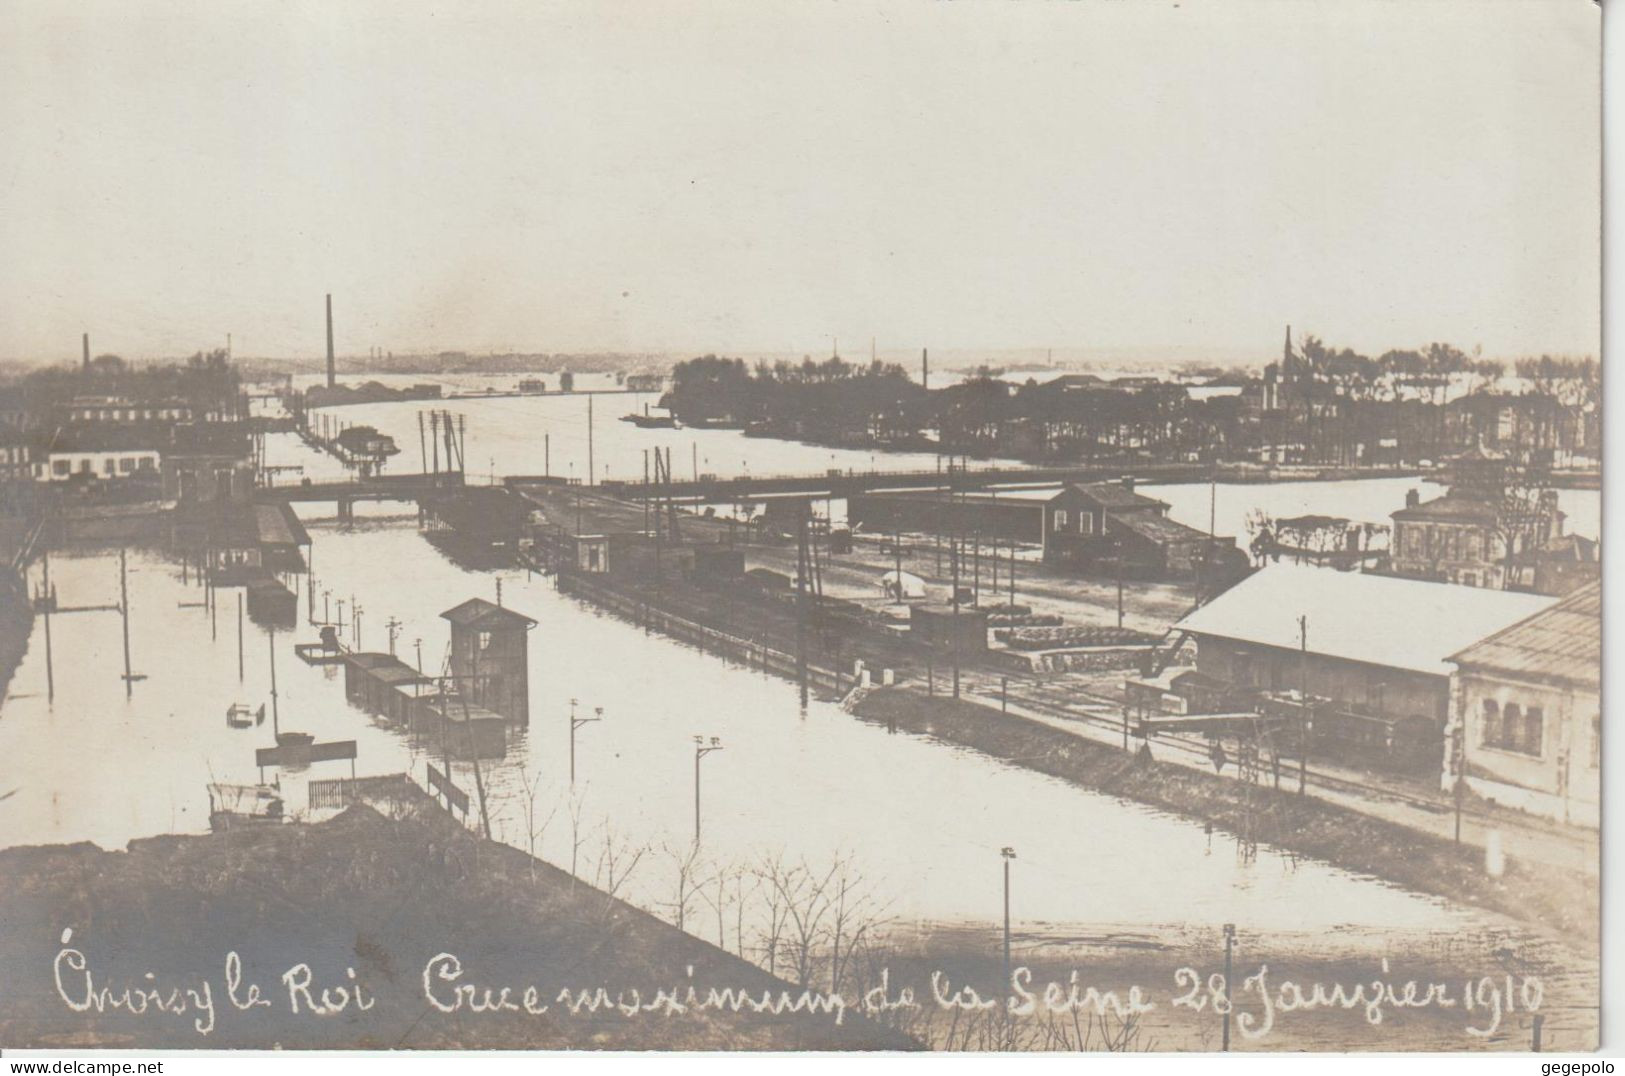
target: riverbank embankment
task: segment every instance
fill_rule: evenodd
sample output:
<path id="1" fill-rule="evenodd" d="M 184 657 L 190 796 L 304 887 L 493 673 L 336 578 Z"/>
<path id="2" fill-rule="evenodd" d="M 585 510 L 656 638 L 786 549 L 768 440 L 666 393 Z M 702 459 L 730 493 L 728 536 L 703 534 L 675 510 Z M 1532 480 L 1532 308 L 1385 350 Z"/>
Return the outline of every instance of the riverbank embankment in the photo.
<path id="1" fill-rule="evenodd" d="M 1480 851 L 1291 791 L 1290 786 L 1276 789 L 1266 781 L 1255 784 L 1161 763 L 985 705 L 898 688 L 871 691 L 850 706 L 857 716 L 898 730 L 928 735 L 1096 790 L 1207 822 L 1245 842 L 1257 842 L 1316 858 L 1422 892 L 1470 904 L 1547 928 L 1583 946 L 1595 946 L 1600 925 L 1596 881 L 1577 872 L 1509 860 L 1501 877 L 1489 877 Z"/>

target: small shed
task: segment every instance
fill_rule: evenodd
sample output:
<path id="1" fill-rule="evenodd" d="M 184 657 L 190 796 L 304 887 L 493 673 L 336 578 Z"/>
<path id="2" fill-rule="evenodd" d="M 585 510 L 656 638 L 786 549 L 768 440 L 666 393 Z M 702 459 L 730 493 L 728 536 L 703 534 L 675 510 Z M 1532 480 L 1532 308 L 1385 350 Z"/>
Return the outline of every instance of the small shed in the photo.
<path id="1" fill-rule="evenodd" d="M 472 598 L 440 614 L 451 624 L 451 648 L 450 669 L 458 692 L 473 703 L 495 712 L 521 725 L 528 725 L 528 632 L 538 623 L 533 619 L 480 598 Z"/>

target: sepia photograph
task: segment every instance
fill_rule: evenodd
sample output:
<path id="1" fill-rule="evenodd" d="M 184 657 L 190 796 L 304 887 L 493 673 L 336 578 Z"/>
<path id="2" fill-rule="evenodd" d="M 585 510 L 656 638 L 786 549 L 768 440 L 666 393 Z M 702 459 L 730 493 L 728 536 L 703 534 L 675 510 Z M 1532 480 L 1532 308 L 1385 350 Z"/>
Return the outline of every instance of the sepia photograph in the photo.
<path id="1" fill-rule="evenodd" d="M 2 0 L 0 32 L 0 1052 L 16 1059 L 157 1057 L 143 1066 L 276 1055 L 382 1068 L 381 1052 L 771 1053 L 1588 1055 L 1609 1051 L 1603 988 L 1603 8 L 1589 0 L 1207 0 L 981 3 L 779 0 L 334 1 Z"/>

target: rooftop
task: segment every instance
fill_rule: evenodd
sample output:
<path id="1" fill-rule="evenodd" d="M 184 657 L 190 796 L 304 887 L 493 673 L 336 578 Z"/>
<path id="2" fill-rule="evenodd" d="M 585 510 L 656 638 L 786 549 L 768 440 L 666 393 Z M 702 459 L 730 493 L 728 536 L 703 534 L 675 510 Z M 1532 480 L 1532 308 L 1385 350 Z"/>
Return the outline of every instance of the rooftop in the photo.
<path id="1" fill-rule="evenodd" d="M 533 619 L 480 598 L 472 598 L 442 613 L 442 617 L 460 626 L 469 627 L 492 624 L 521 625 L 527 630 L 538 622 Z"/>
<path id="2" fill-rule="evenodd" d="M 1557 603 L 1552 597 L 1287 564 L 1277 564 L 1264 568 L 1181 620 L 1176 629 L 1292 650 L 1300 649 L 1299 616 L 1307 617 L 1307 650 L 1311 653 L 1440 676 L 1452 673 L 1451 656 L 1500 630 Z"/>
<path id="3" fill-rule="evenodd" d="M 1499 506 L 1492 501 L 1452 492 L 1433 500 L 1392 512 L 1390 518 L 1397 521 L 1418 521 L 1441 520 L 1493 524 L 1500 518 Z"/>
<path id="4" fill-rule="evenodd" d="M 1083 484 L 1073 484 L 1069 489 L 1082 493 L 1097 504 L 1108 509 L 1164 509 L 1168 507 L 1167 503 L 1138 493 L 1120 482 L 1096 482 Z"/>
<path id="5" fill-rule="evenodd" d="M 1463 667 L 1488 669 L 1521 677 L 1597 690 L 1600 682 L 1601 580 L 1585 585 L 1552 606 L 1499 631 L 1450 656 L 1449 660 Z"/>
<path id="6" fill-rule="evenodd" d="M 1111 523 L 1125 528 L 1154 542 L 1197 541 L 1206 542 L 1209 537 L 1207 533 L 1153 513 L 1134 512 L 1111 518 Z"/>

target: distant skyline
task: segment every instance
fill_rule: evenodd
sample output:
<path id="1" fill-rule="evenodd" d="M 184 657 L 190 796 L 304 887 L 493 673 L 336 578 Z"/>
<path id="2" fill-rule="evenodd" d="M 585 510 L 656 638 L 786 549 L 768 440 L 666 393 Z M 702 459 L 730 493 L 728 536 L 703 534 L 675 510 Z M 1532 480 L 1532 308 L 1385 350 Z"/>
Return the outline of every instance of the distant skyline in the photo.
<path id="1" fill-rule="evenodd" d="M 94 350 L 140 360 L 233 344 L 236 355 L 310 360 L 324 354 L 322 295 L 333 293 L 339 351 L 828 355 L 836 338 L 844 356 L 942 354 L 1088 353 L 1258 364 L 1279 353 L 1284 325 L 1370 354 L 1442 340 L 1495 357 L 1600 353 L 1599 14 L 1594 4 L 1479 0 L 1007 4 L 781 4 L 707 0 L 526 4 L 492 1 L 441 10 L 424 3 L 54 3 L 20 0 L 0 12 L 0 191 L 0 358 L 72 361 L 87 330 Z"/>

